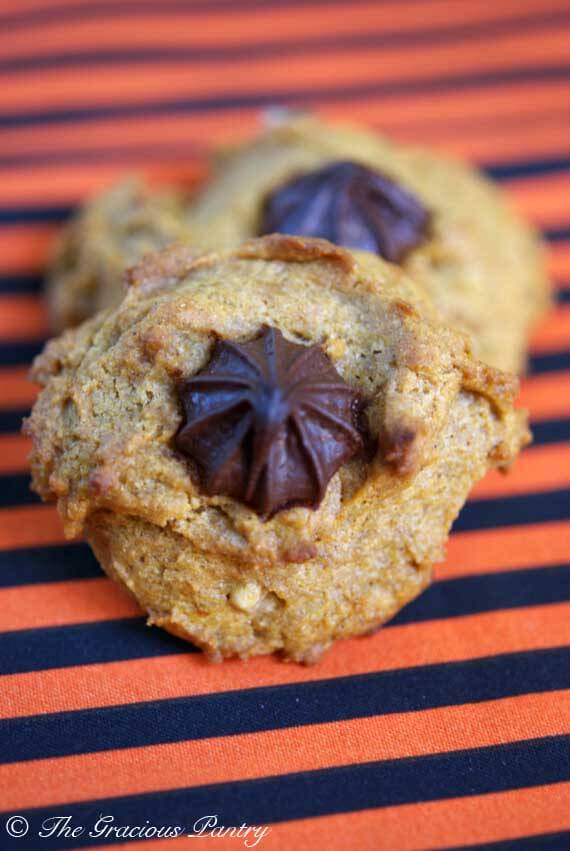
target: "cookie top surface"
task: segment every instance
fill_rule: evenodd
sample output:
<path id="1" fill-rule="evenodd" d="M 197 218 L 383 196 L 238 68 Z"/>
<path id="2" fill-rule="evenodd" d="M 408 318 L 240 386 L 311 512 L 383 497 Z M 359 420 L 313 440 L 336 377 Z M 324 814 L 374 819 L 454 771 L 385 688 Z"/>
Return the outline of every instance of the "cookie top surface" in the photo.
<path id="1" fill-rule="evenodd" d="M 234 247 L 250 235 L 266 231 L 265 208 L 291 182 L 309 180 L 329 165 L 346 160 L 379 173 L 419 201 L 430 215 L 429 238 L 417 239 L 414 247 L 397 258 L 405 270 L 420 284 L 448 320 L 471 335 L 477 355 L 490 364 L 518 372 L 524 361 L 527 329 L 548 304 L 548 290 L 541 249 L 534 234 L 505 201 L 503 193 L 475 169 L 427 150 L 398 144 L 363 129 L 324 123 L 310 116 L 293 117 L 220 156 L 214 180 L 201 192 L 191 210 L 189 222 L 193 243 L 207 248 Z M 330 229 L 312 234 L 330 236 L 335 231 Z M 288 221 L 287 232 L 294 230 Z"/>
<path id="2" fill-rule="evenodd" d="M 129 272 L 129 291 L 118 309 L 103 313 L 51 343 L 35 363 L 32 376 L 45 387 L 26 426 L 34 441 L 32 460 L 35 487 L 44 498 L 57 499 L 68 534 L 79 534 L 88 516 L 102 509 L 142 518 L 158 526 L 170 526 L 202 550 L 260 561 L 303 560 L 317 539 L 327 535 L 345 504 L 361 500 L 365 511 L 380 507 L 385 493 L 395 499 L 435 454 L 452 405 L 460 394 L 468 400 L 484 398 L 506 428 L 491 450 L 500 463 L 507 463 L 525 439 L 525 428 L 511 410 L 517 381 L 472 359 L 464 336 L 444 326 L 424 295 L 400 270 L 369 254 L 352 254 L 323 240 L 275 236 L 251 240 L 233 252 L 199 256 L 181 246 L 153 255 Z M 185 417 L 178 388 L 206 367 L 220 339 L 245 344 L 258 337 L 264 325 L 277 329 L 290 344 L 320 347 L 342 380 L 366 399 L 366 423 L 375 451 L 353 456 L 331 477 L 318 508 L 298 506 L 282 510 L 266 521 L 247 503 L 227 495 L 204 493 L 196 464 L 176 447 L 176 438 Z"/>

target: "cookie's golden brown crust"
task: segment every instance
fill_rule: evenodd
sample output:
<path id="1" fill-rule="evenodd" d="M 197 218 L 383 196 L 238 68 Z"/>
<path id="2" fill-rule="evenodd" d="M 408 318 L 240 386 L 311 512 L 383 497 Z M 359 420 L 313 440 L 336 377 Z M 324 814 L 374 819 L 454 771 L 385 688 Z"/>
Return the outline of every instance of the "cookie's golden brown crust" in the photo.
<path id="1" fill-rule="evenodd" d="M 221 158 L 216 176 L 195 202 L 190 220 L 193 243 L 206 248 L 232 248 L 248 237 L 259 232 L 263 202 L 268 193 L 292 177 L 336 160 L 352 159 L 386 174 L 416 195 L 432 213 L 432 238 L 410 253 L 404 262 L 405 271 L 425 288 L 435 305 L 450 322 L 470 333 L 475 353 L 484 362 L 515 373 L 524 368 L 529 330 L 550 302 L 541 246 L 530 228 L 509 208 L 498 188 L 468 167 L 424 150 L 395 144 L 362 129 L 324 124 L 307 116 L 289 119 Z"/>
<path id="2" fill-rule="evenodd" d="M 118 310 L 106 312 L 50 344 L 36 362 L 32 374 L 44 387 L 26 427 L 33 440 L 32 464 L 34 488 L 46 499 L 56 500 L 68 535 L 84 532 L 105 569 L 129 588 L 156 623 L 197 643 L 215 658 L 282 651 L 288 658 L 311 661 L 336 638 L 365 633 L 390 617 L 428 583 L 432 563 L 442 557 L 448 531 L 471 486 L 492 466 L 507 466 L 527 437 L 524 416 L 512 408 L 518 381 L 472 360 L 462 335 L 445 327 L 420 291 L 399 270 L 374 257 L 352 254 L 320 240 L 271 237 L 252 241 L 233 252 L 196 258 L 185 248 L 171 249 L 149 259 L 130 273 L 130 288 Z M 331 480 L 319 509 L 292 508 L 263 522 L 253 510 L 228 497 L 202 495 L 191 462 L 174 451 L 173 440 L 182 418 L 176 391 L 177 381 L 199 371 L 207 362 L 216 336 L 247 341 L 266 323 L 280 329 L 289 340 L 323 346 L 344 380 L 361 390 L 369 401 L 366 418 L 380 449 L 372 460 L 361 457 L 345 464 Z"/>
<path id="3" fill-rule="evenodd" d="M 52 329 L 58 333 L 66 328 L 75 326 L 101 309 L 113 306 L 119 303 L 124 294 L 123 275 L 126 268 L 137 262 L 147 253 L 184 238 L 186 231 L 184 220 L 184 201 L 175 191 L 152 189 L 140 179 L 130 178 L 123 180 L 89 201 L 63 231 L 56 246 L 50 266 L 47 285 L 47 299 Z"/>

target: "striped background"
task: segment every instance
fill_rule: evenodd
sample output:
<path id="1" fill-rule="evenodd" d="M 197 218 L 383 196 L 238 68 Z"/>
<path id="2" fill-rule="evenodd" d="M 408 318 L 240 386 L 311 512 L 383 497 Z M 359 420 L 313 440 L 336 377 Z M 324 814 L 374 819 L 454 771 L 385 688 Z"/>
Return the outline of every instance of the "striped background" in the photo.
<path id="1" fill-rule="evenodd" d="M 192 824 L 197 817 L 216 812 L 224 825 L 271 823 L 272 833 L 257 847 L 283 849 L 418 849 L 423 848 L 570 849 L 570 206 L 570 0 L 307 0 L 1 0 L 0 16 L 0 751 L 0 849 L 47 849 L 101 845 L 87 838 L 38 841 L 37 828 L 44 817 L 64 813 L 89 826 L 101 812 L 114 815 L 118 824 Z M 212 666 L 191 648 L 157 630 L 145 630 L 138 607 L 103 576 L 84 544 L 65 544 L 53 508 L 40 505 L 28 489 L 25 440 L 17 431 L 34 395 L 25 370 L 47 334 L 39 295 L 42 265 L 54 232 L 78 200 L 125 170 L 141 168 L 158 180 L 196 181 L 205 172 L 204 155 L 212 144 L 253 131 L 260 107 L 276 102 L 315 108 L 326 117 L 355 118 L 410 141 L 425 142 L 476 161 L 502 182 L 516 204 L 542 229 L 550 245 L 550 267 L 560 296 L 556 310 L 536 334 L 522 399 L 532 412 L 535 440 L 510 477 L 491 475 L 481 483 L 454 528 L 447 563 L 438 568 L 434 587 L 373 638 L 340 643 L 317 668 L 303 668 L 266 659 Z M 4 831 L 5 816 L 22 812 L 32 824 L 27 838 L 10 839 Z M 240 848 L 240 840 L 217 840 L 209 849 Z M 167 844 L 154 839 L 143 846 L 153 851 Z"/>

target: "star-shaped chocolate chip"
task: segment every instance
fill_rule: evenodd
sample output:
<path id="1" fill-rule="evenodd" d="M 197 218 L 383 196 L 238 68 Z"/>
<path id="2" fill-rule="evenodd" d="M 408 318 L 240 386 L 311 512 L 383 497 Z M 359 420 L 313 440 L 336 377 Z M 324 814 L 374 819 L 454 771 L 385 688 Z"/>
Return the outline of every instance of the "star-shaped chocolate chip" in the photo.
<path id="1" fill-rule="evenodd" d="M 418 198 L 386 176 L 356 162 L 339 161 L 291 179 L 275 189 L 266 198 L 263 206 L 260 234 L 276 233 L 320 237 L 342 246 L 376 253 L 392 262 L 398 263 L 429 237 L 430 215 Z"/>
<path id="2" fill-rule="evenodd" d="M 181 385 L 179 393 L 186 417 L 175 439 L 177 449 L 196 463 L 202 490 L 209 495 L 228 495 L 249 505 L 266 519 L 280 510 L 297 505 L 316 507 L 323 498 L 328 483 L 338 468 L 364 447 L 364 434 L 361 419 L 363 401 L 360 393 L 344 381 L 320 346 L 296 344 L 286 339 L 279 330 L 266 325 L 255 339 L 245 342 L 219 339 L 206 367 Z"/>

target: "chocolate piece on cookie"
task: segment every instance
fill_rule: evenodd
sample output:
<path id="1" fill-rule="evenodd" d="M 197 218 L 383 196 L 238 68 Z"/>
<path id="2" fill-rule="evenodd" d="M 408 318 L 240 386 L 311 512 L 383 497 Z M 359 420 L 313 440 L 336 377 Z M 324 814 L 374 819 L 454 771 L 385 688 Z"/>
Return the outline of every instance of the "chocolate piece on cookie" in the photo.
<path id="1" fill-rule="evenodd" d="M 118 308 L 103 313 L 49 344 L 34 364 L 33 376 L 44 386 L 25 429 L 32 439 L 33 488 L 46 500 L 56 500 L 68 536 L 84 533 L 105 570 L 133 593 L 153 622 L 196 643 L 214 658 L 280 652 L 292 660 L 312 661 L 337 638 L 365 634 L 391 617 L 429 583 L 432 564 L 443 558 L 448 532 L 472 485 L 490 468 L 508 466 L 528 437 L 524 414 L 513 409 L 517 380 L 473 359 L 462 334 L 445 326 L 423 293 L 400 269 L 371 254 L 355 254 L 322 240 L 284 236 L 255 238 L 233 251 L 198 257 L 180 246 L 149 257 L 129 273 L 129 290 Z"/>
<path id="2" fill-rule="evenodd" d="M 281 233 L 324 238 L 341 246 L 373 252 L 394 263 L 399 263 L 414 249 L 428 239 L 430 215 L 417 198 L 383 175 L 355 162 L 339 161 L 289 180 L 265 196 L 259 234 Z"/>
<path id="3" fill-rule="evenodd" d="M 279 510 L 296 505 L 317 507 L 324 497 L 327 485 L 339 467 L 364 448 L 364 433 L 360 418 L 361 395 L 344 382 L 323 350 L 317 345 L 306 346 L 287 340 L 278 329 L 264 326 L 259 336 L 248 342 L 218 340 L 206 368 L 183 383 L 180 394 L 185 412 L 184 422 L 174 442 L 180 451 L 194 460 L 200 472 L 202 490 L 209 495 L 225 494 L 250 505 L 263 517 L 268 518 Z"/>
<path id="4" fill-rule="evenodd" d="M 368 250 L 402 266 L 426 292 L 449 323 L 469 333 L 475 355 L 491 365 L 516 373 L 524 368 L 529 330 L 548 305 L 549 295 L 541 247 L 533 231 L 511 210 L 499 189 L 473 169 L 426 150 L 397 144 L 362 129 L 325 124 L 309 116 L 289 118 L 220 158 L 217 173 L 192 205 L 189 223 L 193 244 L 206 249 L 232 248 L 251 235 L 273 231 L 325 237 L 348 247 Z"/>

